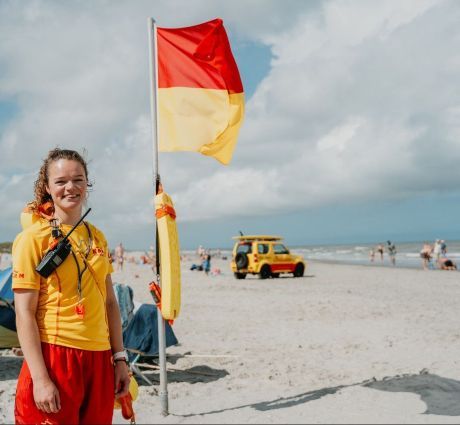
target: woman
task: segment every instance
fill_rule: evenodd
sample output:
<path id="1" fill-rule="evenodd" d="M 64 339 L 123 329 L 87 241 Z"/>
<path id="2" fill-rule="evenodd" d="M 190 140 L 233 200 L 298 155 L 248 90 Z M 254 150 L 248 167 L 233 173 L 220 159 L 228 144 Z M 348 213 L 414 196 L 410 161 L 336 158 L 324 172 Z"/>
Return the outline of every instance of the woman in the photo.
<path id="1" fill-rule="evenodd" d="M 433 247 L 429 243 L 425 242 L 420 252 L 420 256 L 422 259 L 422 266 L 424 270 L 429 270 L 427 269 L 431 268 L 431 263 L 433 251 Z"/>
<path id="2" fill-rule="evenodd" d="M 210 271 L 211 265 L 211 256 L 209 252 L 206 252 L 204 256 L 203 267 L 204 270 L 206 275 L 208 275 Z"/>
<path id="3" fill-rule="evenodd" d="M 115 249 L 115 259 L 117 266 L 117 270 L 123 270 L 124 256 L 124 249 L 122 243 L 120 242 Z"/>
<path id="4" fill-rule="evenodd" d="M 438 260 L 438 265 L 441 270 L 457 270 L 457 266 L 455 262 L 452 260 L 448 258 L 440 258 L 439 262 Z"/>
<path id="5" fill-rule="evenodd" d="M 377 248 L 377 251 L 380 255 L 381 262 L 383 262 L 384 258 L 383 259 L 384 249 L 383 244 L 379 244 Z"/>
<path id="6" fill-rule="evenodd" d="M 36 272 L 36 267 L 56 241 L 62 239 L 80 219 L 90 186 L 86 163 L 78 152 L 56 148 L 50 152 L 41 167 L 35 186 L 35 201 L 29 204 L 29 220 L 21 220 L 26 227 L 16 238 L 13 247 L 13 287 L 15 295 L 17 330 L 25 360 L 19 376 L 16 395 L 15 414 L 16 423 L 112 423 L 114 397 L 121 397 L 127 394 L 130 379 L 122 339 L 120 316 L 110 277 L 112 271 L 106 239 L 101 231 L 86 221 L 77 226 L 69 239 L 72 249 L 70 254 L 46 279 Z"/>

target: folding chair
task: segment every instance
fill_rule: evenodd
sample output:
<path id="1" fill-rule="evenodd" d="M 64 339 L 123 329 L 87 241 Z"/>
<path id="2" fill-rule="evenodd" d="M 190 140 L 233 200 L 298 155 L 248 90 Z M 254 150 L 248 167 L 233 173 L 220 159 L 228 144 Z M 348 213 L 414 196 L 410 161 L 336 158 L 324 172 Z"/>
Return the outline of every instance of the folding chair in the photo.
<path id="1" fill-rule="evenodd" d="M 128 285 L 123 284 L 119 283 L 114 283 L 113 287 L 119 308 L 122 324 L 122 330 L 124 331 L 133 317 L 135 308 L 135 304 L 133 298 L 133 292 L 132 288 Z"/>
<path id="2" fill-rule="evenodd" d="M 157 306 L 149 304 L 141 304 L 126 328 L 123 333 L 124 346 L 128 353 L 131 369 L 134 373 L 150 385 L 153 385 L 152 381 L 148 378 L 140 368 L 138 363 L 141 357 L 157 357 L 159 349 L 158 340 Z M 166 347 L 176 345 L 178 341 L 170 325 L 166 322 L 165 334 L 166 338 Z"/>

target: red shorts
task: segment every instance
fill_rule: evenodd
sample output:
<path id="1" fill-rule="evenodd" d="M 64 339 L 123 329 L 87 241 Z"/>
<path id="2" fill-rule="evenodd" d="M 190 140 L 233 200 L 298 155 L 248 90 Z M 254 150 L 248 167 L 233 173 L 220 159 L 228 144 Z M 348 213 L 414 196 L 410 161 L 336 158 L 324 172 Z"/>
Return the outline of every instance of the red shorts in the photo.
<path id="1" fill-rule="evenodd" d="M 33 384 L 28 366 L 24 361 L 18 380 L 16 395 L 15 412 L 15 420 L 17 424 L 112 424 L 114 404 L 114 371 L 111 359 L 111 351 L 90 351 L 42 343 L 42 350 L 45 363 L 50 377 L 56 386 L 59 392 L 61 407 L 60 411 L 56 413 L 47 413 L 37 409 L 33 395 Z"/>

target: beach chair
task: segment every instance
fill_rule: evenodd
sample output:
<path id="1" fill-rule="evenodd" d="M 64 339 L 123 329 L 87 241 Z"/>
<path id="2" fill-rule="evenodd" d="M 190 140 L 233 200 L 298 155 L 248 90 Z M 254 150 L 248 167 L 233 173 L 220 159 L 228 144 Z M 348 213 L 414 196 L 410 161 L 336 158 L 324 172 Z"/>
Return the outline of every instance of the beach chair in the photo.
<path id="1" fill-rule="evenodd" d="M 151 386 L 154 383 L 147 377 L 139 364 L 139 359 L 147 357 L 156 358 L 159 352 L 158 339 L 157 306 L 150 304 L 141 304 L 137 310 L 123 333 L 123 338 L 124 346 L 128 353 L 131 370 Z M 165 329 L 166 343 L 166 347 L 176 345 L 178 341 L 170 325 L 166 321 Z"/>
<path id="2" fill-rule="evenodd" d="M 137 303 L 133 298 L 133 289 L 127 284 L 114 283 L 114 290 L 119 306 L 122 321 L 123 339 L 124 348 L 127 350 L 131 369 L 133 373 L 141 378 L 150 385 L 154 384 L 143 372 L 139 362 L 141 358 L 149 357 L 153 358 L 158 356 L 158 337 L 157 306 L 150 304 L 145 304 Z M 166 322 L 165 334 L 166 336 L 166 347 L 176 345 L 178 341 L 170 325 Z"/>
<path id="3" fill-rule="evenodd" d="M 123 284 L 119 283 L 114 283 L 113 287 L 119 308 L 122 325 L 123 332 L 127 327 L 129 323 L 132 319 L 134 315 L 135 305 L 133 297 L 133 292 L 132 288 L 128 285 Z"/>

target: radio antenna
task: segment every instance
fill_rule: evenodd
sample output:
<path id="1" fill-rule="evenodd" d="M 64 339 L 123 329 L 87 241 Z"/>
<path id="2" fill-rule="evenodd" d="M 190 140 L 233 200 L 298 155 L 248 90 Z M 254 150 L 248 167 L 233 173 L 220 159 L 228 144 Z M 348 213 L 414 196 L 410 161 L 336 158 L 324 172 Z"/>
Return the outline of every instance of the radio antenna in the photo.
<path id="1" fill-rule="evenodd" d="M 88 214 L 91 210 L 91 208 L 89 208 L 85 213 L 73 227 L 70 231 L 63 239 L 61 242 L 61 243 L 66 241 L 69 237 L 71 234 L 76 228 L 83 220 Z"/>

